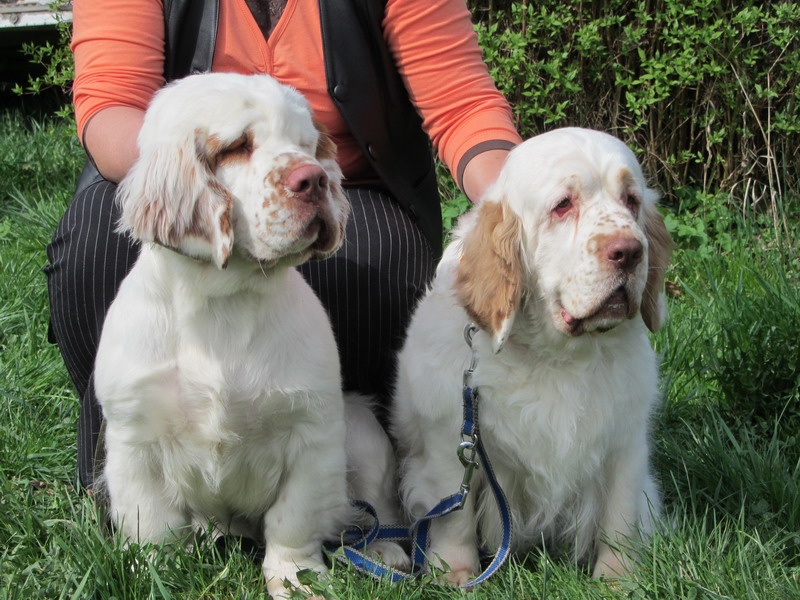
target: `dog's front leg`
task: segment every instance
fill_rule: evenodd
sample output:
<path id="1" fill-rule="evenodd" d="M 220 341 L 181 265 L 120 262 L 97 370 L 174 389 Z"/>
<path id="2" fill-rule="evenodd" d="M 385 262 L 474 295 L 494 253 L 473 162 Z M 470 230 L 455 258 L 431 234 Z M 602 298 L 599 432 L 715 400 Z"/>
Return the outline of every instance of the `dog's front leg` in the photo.
<path id="1" fill-rule="evenodd" d="M 596 544 L 597 558 L 592 576 L 613 578 L 624 577 L 630 573 L 635 553 L 631 546 L 637 539 L 636 534 L 649 535 L 652 530 L 652 518 L 656 517 L 660 509 L 660 502 L 658 489 L 649 471 L 648 456 L 645 445 L 634 445 L 634 447 L 622 449 L 614 453 L 606 465 L 609 487 L 604 514 L 601 520 Z"/>
<path id="2" fill-rule="evenodd" d="M 346 397 L 345 409 L 347 432 L 347 441 L 348 481 L 351 497 L 356 500 L 367 501 L 376 511 L 381 525 L 401 524 L 399 501 L 397 489 L 397 472 L 394 451 L 388 436 L 383 429 L 365 399 L 349 393 Z M 410 566 L 410 560 L 407 554 L 397 542 L 386 540 L 376 540 L 368 548 L 368 553 L 380 559 L 388 566 L 406 571 Z M 371 523 L 364 523 L 363 527 L 369 527 Z"/>
<path id="3" fill-rule="evenodd" d="M 284 579 L 294 586 L 301 587 L 297 575 L 298 571 L 308 569 L 324 574 L 327 570 L 322 555 L 322 541 L 337 539 L 350 520 L 354 512 L 349 503 L 346 485 L 346 461 L 344 443 L 344 422 L 326 422 L 324 430 L 317 432 L 304 431 L 288 441 L 288 445 L 306 445 L 293 453 L 275 502 L 266 513 L 264 521 L 266 548 L 263 569 L 268 591 L 273 598 L 288 597 L 290 591 L 284 586 Z"/>
<path id="4" fill-rule="evenodd" d="M 404 456 L 401 484 L 401 496 L 410 521 L 413 522 L 423 517 L 444 498 L 460 488 L 464 474 L 464 467 L 458 459 L 455 450 L 459 444 L 458 428 L 449 423 L 426 418 L 417 413 L 415 422 L 423 424 L 413 430 L 405 430 L 403 439 L 415 439 L 411 447 L 414 451 Z M 477 524 L 474 505 L 479 489 L 477 482 L 473 480 L 473 490 L 461 509 L 431 521 L 430 540 L 427 556 L 430 567 L 441 572 L 444 581 L 455 586 L 466 584 L 479 570 L 480 566 L 478 553 Z M 449 432 L 446 436 L 440 432 Z"/>
<path id="5" fill-rule="evenodd" d="M 115 431 L 112 425 L 108 423 L 106 434 L 106 455 L 103 479 L 99 485 L 107 490 L 112 523 L 128 542 L 149 542 L 156 543 L 176 541 L 184 542 L 189 532 L 190 522 L 185 510 L 169 501 L 169 494 L 165 493 L 164 479 L 154 461 L 149 461 L 145 451 L 121 441 L 122 434 Z"/>
<path id="6" fill-rule="evenodd" d="M 434 520 L 431 525 L 428 559 L 432 567 L 441 571 L 446 582 L 455 586 L 460 586 L 470 581 L 480 571 L 477 536 L 473 497 L 469 497 L 463 508 L 448 515 Z"/>

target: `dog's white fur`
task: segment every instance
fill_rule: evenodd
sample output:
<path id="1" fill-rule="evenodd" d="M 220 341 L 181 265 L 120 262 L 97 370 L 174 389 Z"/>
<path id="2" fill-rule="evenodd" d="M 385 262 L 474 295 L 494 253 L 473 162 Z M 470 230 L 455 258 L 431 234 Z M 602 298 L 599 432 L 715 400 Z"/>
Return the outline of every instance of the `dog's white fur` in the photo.
<path id="1" fill-rule="evenodd" d="M 438 268 L 432 288 L 415 311 L 401 355 L 392 418 L 402 462 L 401 496 L 411 519 L 419 518 L 442 498 L 458 490 L 464 472 L 455 453 L 460 441 L 462 374 L 472 358 L 461 331 L 472 320 L 481 327 L 474 340 L 477 362 L 473 383 L 479 390 L 481 438 L 512 508 L 515 552 L 543 543 L 550 549 L 571 551 L 576 560 L 594 560 L 594 576 L 620 576 L 630 569 L 624 553 L 615 549 L 639 532 L 648 533 L 661 501 L 649 467 L 648 425 L 659 394 L 656 357 L 649 343 L 647 329 L 657 330 L 665 319 L 664 274 L 672 245 L 656 206 L 657 193 L 648 188 L 635 155 L 618 139 L 600 132 L 567 127 L 532 138 L 512 151 L 499 178 L 478 206 L 462 218 Z M 466 508 L 433 523 L 430 556 L 436 565 L 449 567 L 448 581 L 461 585 L 479 570 L 478 547 L 497 548 L 501 532 L 499 516 L 481 470 Z"/>
<path id="2" fill-rule="evenodd" d="M 140 255 L 107 314 L 97 356 L 94 386 L 106 420 L 106 459 L 103 478 L 115 527 L 126 540 L 163 542 L 214 523 L 218 530 L 265 540 L 264 572 L 271 595 L 285 595 L 284 578 L 297 585 L 298 569 L 325 570 L 321 549 L 322 540 L 335 540 L 354 517 L 349 504 L 346 479 L 345 416 L 336 344 L 324 308 L 293 266 L 311 258 L 325 258 L 340 245 L 348 212 L 333 144 L 316 128 L 304 97 L 266 76 L 214 74 L 188 77 L 159 91 L 149 108 L 139 137 L 140 157 L 118 189 L 122 229 L 143 242 Z M 370 412 L 357 402 L 347 409 L 359 425 L 350 438 L 363 436 L 385 450 L 389 442 Z"/>

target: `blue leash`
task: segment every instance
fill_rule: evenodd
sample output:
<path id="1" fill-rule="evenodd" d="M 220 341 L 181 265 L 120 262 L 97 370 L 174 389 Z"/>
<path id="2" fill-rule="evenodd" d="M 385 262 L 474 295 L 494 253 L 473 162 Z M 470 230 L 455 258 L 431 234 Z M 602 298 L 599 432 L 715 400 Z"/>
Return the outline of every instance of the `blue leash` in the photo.
<path id="1" fill-rule="evenodd" d="M 354 566 L 357 570 L 377 578 L 386 578 L 393 582 L 411 579 L 425 571 L 428 556 L 430 524 L 433 520 L 463 508 L 471 489 L 471 480 L 475 469 L 482 466 L 496 502 L 502 523 L 501 543 L 491 562 L 479 576 L 461 587 L 468 588 L 485 581 L 499 569 L 510 553 L 512 534 L 512 525 L 510 509 L 504 493 L 497 480 L 479 434 L 478 419 L 478 389 L 472 385 L 472 376 L 477 363 L 474 352 L 469 368 L 464 371 L 462 392 L 463 408 L 462 440 L 458 448 L 458 456 L 464 468 L 464 474 L 459 491 L 443 499 L 410 528 L 399 526 L 381 526 L 374 508 L 361 500 L 354 503 L 373 517 L 373 526 L 370 531 L 350 530 L 344 533 L 342 546 L 325 548 L 327 552 L 338 561 Z M 413 542 L 412 557 L 412 570 L 410 574 L 393 569 L 366 555 L 366 547 L 377 539 L 400 542 Z M 478 328 L 473 324 L 468 324 L 463 333 L 468 346 L 472 349 L 472 339 Z"/>

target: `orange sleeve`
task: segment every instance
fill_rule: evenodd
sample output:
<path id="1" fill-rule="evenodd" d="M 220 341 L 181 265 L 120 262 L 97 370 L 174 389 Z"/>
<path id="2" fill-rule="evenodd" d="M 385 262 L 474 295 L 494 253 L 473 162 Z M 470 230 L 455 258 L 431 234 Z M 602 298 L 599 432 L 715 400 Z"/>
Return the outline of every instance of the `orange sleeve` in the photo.
<path id="1" fill-rule="evenodd" d="M 75 60 L 75 79 L 73 85 L 73 95 L 78 131 L 81 138 L 86 124 L 94 114 L 110 106 L 125 106 L 144 110 L 155 92 L 163 86 L 164 38 L 163 6 L 161 0 L 73 0 L 73 29 L 72 48 Z"/>
<path id="2" fill-rule="evenodd" d="M 466 162 L 482 149 L 510 147 L 521 141 L 513 122 L 513 117 L 507 101 L 497 89 L 488 72 L 472 24 L 470 14 L 463 0 L 388 0 L 384 21 L 385 36 L 414 103 L 423 118 L 423 124 L 441 158 L 459 180 Z"/>

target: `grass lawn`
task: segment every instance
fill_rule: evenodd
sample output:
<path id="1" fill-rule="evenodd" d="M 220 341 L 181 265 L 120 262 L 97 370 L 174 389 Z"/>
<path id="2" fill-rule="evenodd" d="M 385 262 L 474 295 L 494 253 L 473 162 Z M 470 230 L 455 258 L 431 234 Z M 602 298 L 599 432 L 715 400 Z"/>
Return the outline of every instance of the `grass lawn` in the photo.
<path id="1" fill-rule="evenodd" d="M 639 570 L 629 579 L 612 584 L 592 580 L 569 561 L 537 550 L 504 566 L 491 580 L 469 595 L 477 600 L 515 598 L 715 598 L 800 599 L 800 348 L 800 239 L 797 218 L 780 240 L 769 219 L 734 219 L 723 247 L 709 240 L 699 246 L 683 236 L 668 278 L 674 287 L 669 323 L 653 340 L 663 357 L 664 406 L 653 428 L 656 469 L 662 483 L 670 528 L 642 544 Z M 192 549 L 124 548 L 100 534 L 91 499 L 75 488 L 75 424 L 79 406 L 56 348 L 47 342 L 47 303 L 44 248 L 69 198 L 83 157 L 71 131 L 61 122 L 12 113 L 0 114 L 0 424 L 0 598 L 265 598 L 260 566 L 238 551 L 223 552 L 203 540 Z M 337 565 L 329 589 L 319 592 L 331 598 L 458 598 L 462 593 L 420 580 L 399 585 L 376 582 Z"/>

